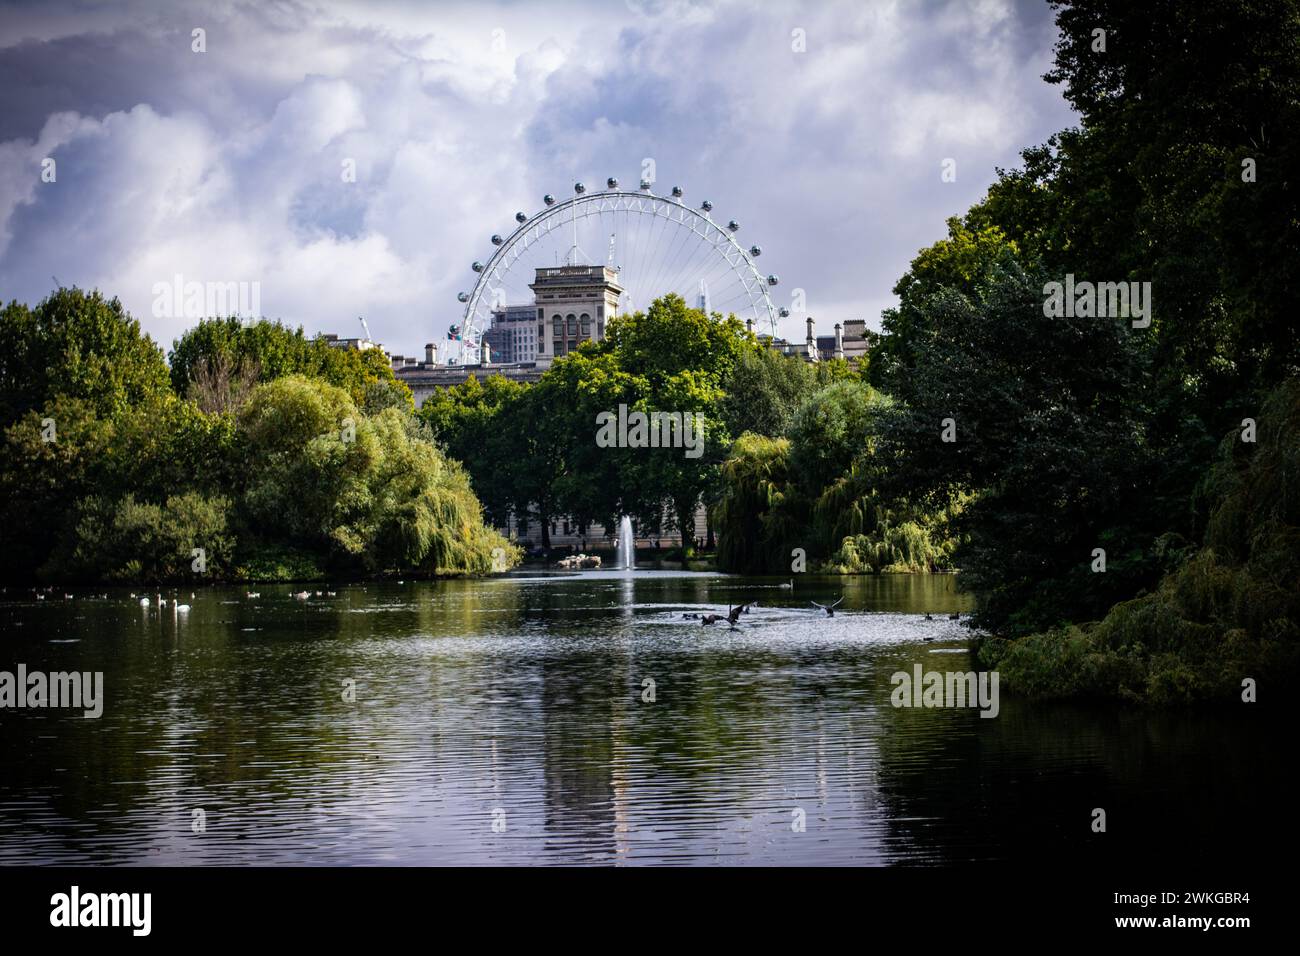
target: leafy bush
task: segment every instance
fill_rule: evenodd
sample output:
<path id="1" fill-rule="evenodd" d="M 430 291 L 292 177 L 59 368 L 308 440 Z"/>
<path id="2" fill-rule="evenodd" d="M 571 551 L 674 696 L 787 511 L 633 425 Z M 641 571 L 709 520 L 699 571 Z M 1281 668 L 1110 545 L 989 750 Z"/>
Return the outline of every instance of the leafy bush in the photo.
<path id="1" fill-rule="evenodd" d="M 1225 495 L 1211 517 L 1204 548 L 1161 581 L 1156 591 L 1116 605 L 1099 623 L 1034 634 L 1016 641 L 987 641 L 980 651 L 985 665 L 998 667 L 1008 688 L 1034 696 L 1051 697 L 1079 695 L 1117 697 L 1160 704 L 1231 698 L 1240 692 L 1244 678 L 1290 678 L 1300 669 L 1300 444 L 1294 439 L 1300 428 L 1300 379 L 1290 379 L 1266 400 L 1259 415 L 1257 444 L 1243 443 L 1236 431 L 1223 440 L 1221 460 L 1210 482 Z"/>

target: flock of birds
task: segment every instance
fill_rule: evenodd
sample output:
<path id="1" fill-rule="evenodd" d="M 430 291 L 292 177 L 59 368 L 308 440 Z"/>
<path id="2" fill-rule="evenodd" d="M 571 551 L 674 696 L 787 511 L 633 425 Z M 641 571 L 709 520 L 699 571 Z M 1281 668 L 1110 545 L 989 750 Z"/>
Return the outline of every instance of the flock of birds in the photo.
<path id="1" fill-rule="evenodd" d="M 134 592 L 130 593 L 130 599 L 137 600 L 140 607 L 145 608 L 155 606 L 161 609 L 171 605 L 175 613 L 185 613 L 191 611 L 191 603 L 181 603 L 180 597 L 167 598 L 163 596 L 160 590 L 156 590 L 152 600 L 147 594 L 139 595 Z M 297 592 L 287 592 L 289 596 L 301 601 L 306 601 L 313 597 L 337 597 L 337 592 L 332 590 L 318 590 L 314 592 L 304 590 Z M 40 589 L 34 588 L 30 589 L 37 601 L 47 600 L 54 592 L 53 586 Z M 246 591 L 246 599 L 257 599 L 261 597 L 261 592 Z M 110 596 L 106 593 L 86 595 L 87 597 L 108 600 Z M 74 593 L 63 593 L 63 599 L 70 601 L 74 599 Z M 195 599 L 195 593 L 191 591 L 190 600 Z M 0 593 L 4 593 L 7 589 L 0 589 Z M 174 589 L 172 595 L 177 593 Z"/>
<path id="2" fill-rule="evenodd" d="M 181 613 L 188 612 L 191 608 L 191 604 L 180 604 L 178 598 L 174 598 L 171 602 L 174 613 Z M 156 592 L 154 601 L 160 609 L 168 605 L 168 599 L 163 597 L 160 592 Z M 140 607 L 147 608 L 151 605 L 150 598 L 146 596 L 141 596 L 138 598 Z M 191 599 L 194 599 L 194 593 L 191 591 Z M 132 592 L 131 597 L 136 598 L 136 594 Z"/>
<path id="3" fill-rule="evenodd" d="M 700 620 L 702 627 L 726 622 L 730 629 L 735 630 L 741 617 L 750 613 L 751 608 L 760 606 L 757 601 L 733 606 L 729 604 L 727 614 L 686 612 L 682 615 L 683 619 Z M 338 592 L 331 590 L 317 590 L 313 592 L 304 590 L 295 592 L 288 592 L 288 596 L 304 602 L 313 597 L 336 597 Z M 827 617 L 834 617 L 834 609 L 843 602 L 842 598 L 827 606 L 814 601 L 808 602 Z M 174 614 L 187 613 L 192 609 L 189 603 L 180 603 L 179 598 L 173 598 L 171 602 Z M 138 600 L 140 607 L 145 608 L 151 607 L 151 600 L 147 595 L 141 596 L 131 592 L 130 598 Z M 48 587 L 43 589 L 32 589 L 37 600 L 46 600 L 54 588 Z M 168 605 L 169 600 L 163 597 L 160 591 L 156 591 L 152 603 L 161 609 Z M 794 583 L 792 579 L 776 586 L 781 589 L 793 591 Z M 246 591 L 246 599 L 260 599 L 261 592 Z M 960 621 L 960 612 L 947 615 L 949 621 Z M 924 621 L 935 621 L 935 616 L 928 612 L 924 614 Z M 63 596 L 65 600 L 72 600 L 74 595 L 66 592 Z M 105 593 L 96 596 L 102 599 L 108 599 L 109 595 Z M 192 591 L 189 598 L 194 599 L 195 595 Z"/>
<path id="4" fill-rule="evenodd" d="M 297 592 L 290 592 L 290 596 L 300 601 L 307 601 L 313 596 L 313 592 L 304 590 Z M 324 591 L 318 590 L 314 592 L 314 597 L 337 597 L 337 592 L 328 590 Z M 260 597 L 260 592 L 249 592 L 247 597 L 252 598 Z"/>
<path id="5" fill-rule="evenodd" d="M 729 605 L 726 615 L 710 613 L 704 615 L 688 611 L 682 615 L 682 619 L 700 620 L 702 626 L 710 626 L 725 621 L 732 630 L 736 629 L 741 616 L 749 613 L 750 607 L 758 607 L 760 603 L 756 601 L 735 606 Z M 845 598 L 841 597 L 832 604 L 824 605 L 814 601 L 808 602 L 815 608 L 821 611 L 825 617 L 834 617 L 834 609 L 842 603 Z M 777 585 L 779 589 L 792 590 L 795 584 L 792 578 L 789 582 Z M 949 621 L 959 621 L 961 616 L 959 612 L 947 615 Z M 924 614 L 924 621 L 935 621 L 934 615 L 928 612 Z"/>

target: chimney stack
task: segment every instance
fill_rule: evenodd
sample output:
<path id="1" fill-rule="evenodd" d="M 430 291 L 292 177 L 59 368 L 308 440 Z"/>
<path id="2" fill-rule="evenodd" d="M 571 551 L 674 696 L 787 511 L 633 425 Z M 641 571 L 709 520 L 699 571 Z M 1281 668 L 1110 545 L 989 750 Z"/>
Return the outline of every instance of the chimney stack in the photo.
<path id="1" fill-rule="evenodd" d="M 431 342 L 426 344 L 425 348 L 426 358 L 426 363 L 430 365 L 436 364 L 437 360 L 437 347 L 436 343 Z"/>
<path id="2" fill-rule="evenodd" d="M 488 341 L 483 340 L 481 344 L 481 365 L 487 365 L 490 363 L 491 351 Z"/>
<path id="3" fill-rule="evenodd" d="M 834 327 L 835 342 L 834 353 L 834 358 L 839 359 L 844 359 L 845 355 L 844 351 L 843 342 L 842 327 L 840 323 L 836 323 Z"/>
<path id="4" fill-rule="evenodd" d="M 814 319 L 810 316 L 806 319 L 807 327 L 807 332 L 806 345 L 808 357 L 808 361 L 815 362 L 819 361 L 819 356 L 814 331 Z"/>

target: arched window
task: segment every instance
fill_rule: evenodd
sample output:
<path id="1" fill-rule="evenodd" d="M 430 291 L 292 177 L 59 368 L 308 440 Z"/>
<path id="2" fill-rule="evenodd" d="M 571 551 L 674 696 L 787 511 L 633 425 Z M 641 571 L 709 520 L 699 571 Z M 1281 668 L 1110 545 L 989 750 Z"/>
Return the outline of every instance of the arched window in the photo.
<path id="1" fill-rule="evenodd" d="M 566 316 L 568 325 L 568 334 L 573 335 L 577 334 L 577 320 L 574 314 L 571 313 Z"/>
<path id="2" fill-rule="evenodd" d="M 581 329 L 581 333 L 584 338 L 589 338 L 591 334 L 591 319 L 589 314 L 585 313 L 580 315 Z"/>

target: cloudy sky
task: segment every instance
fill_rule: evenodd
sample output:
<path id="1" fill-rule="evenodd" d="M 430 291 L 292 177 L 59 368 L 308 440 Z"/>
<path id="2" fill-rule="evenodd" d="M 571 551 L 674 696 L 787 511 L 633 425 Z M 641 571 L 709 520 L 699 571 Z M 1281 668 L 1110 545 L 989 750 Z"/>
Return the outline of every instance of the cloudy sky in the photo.
<path id="1" fill-rule="evenodd" d="M 674 182 L 715 204 L 714 217 L 741 219 L 743 240 L 763 245 L 762 267 L 783 277 L 777 301 L 801 287 L 821 332 L 849 317 L 877 326 L 893 285 L 917 250 L 943 235 L 944 220 L 980 198 L 998 167 L 1016 165 L 1019 150 L 1074 122 L 1057 89 L 1043 82 L 1055 34 L 1050 11 L 1040 0 L 857 0 L 805 3 L 660 0 L 465 3 L 310 0 L 43 2 L 0 4 L 0 297 L 35 303 L 58 281 L 116 294 L 164 346 L 194 320 L 154 313 L 154 287 L 179 273 L 189 282 L 260 282 L 261 312 L 307 329 L 357 335 L 360 314 L 390 350 L 412 355 L 459 317 L 456 293 L 473 285 L 469 262 L 490 256 L 489 235 L 511 229 L 514 210 L 537 211 L 543 193 L 570 196 L 573 181 L 635 183 L 647 157 L 655 162 L 658 193 Z M 956 182 L 941 181 L 942 162 L 956 160 Z M 344 181 L 346 160 L 355 161 L 356 182 Z M 203 29 L 205 52 L 195 52 L 194 29 Z M 781 331 L 803 338 L 794 318 Z"/>

